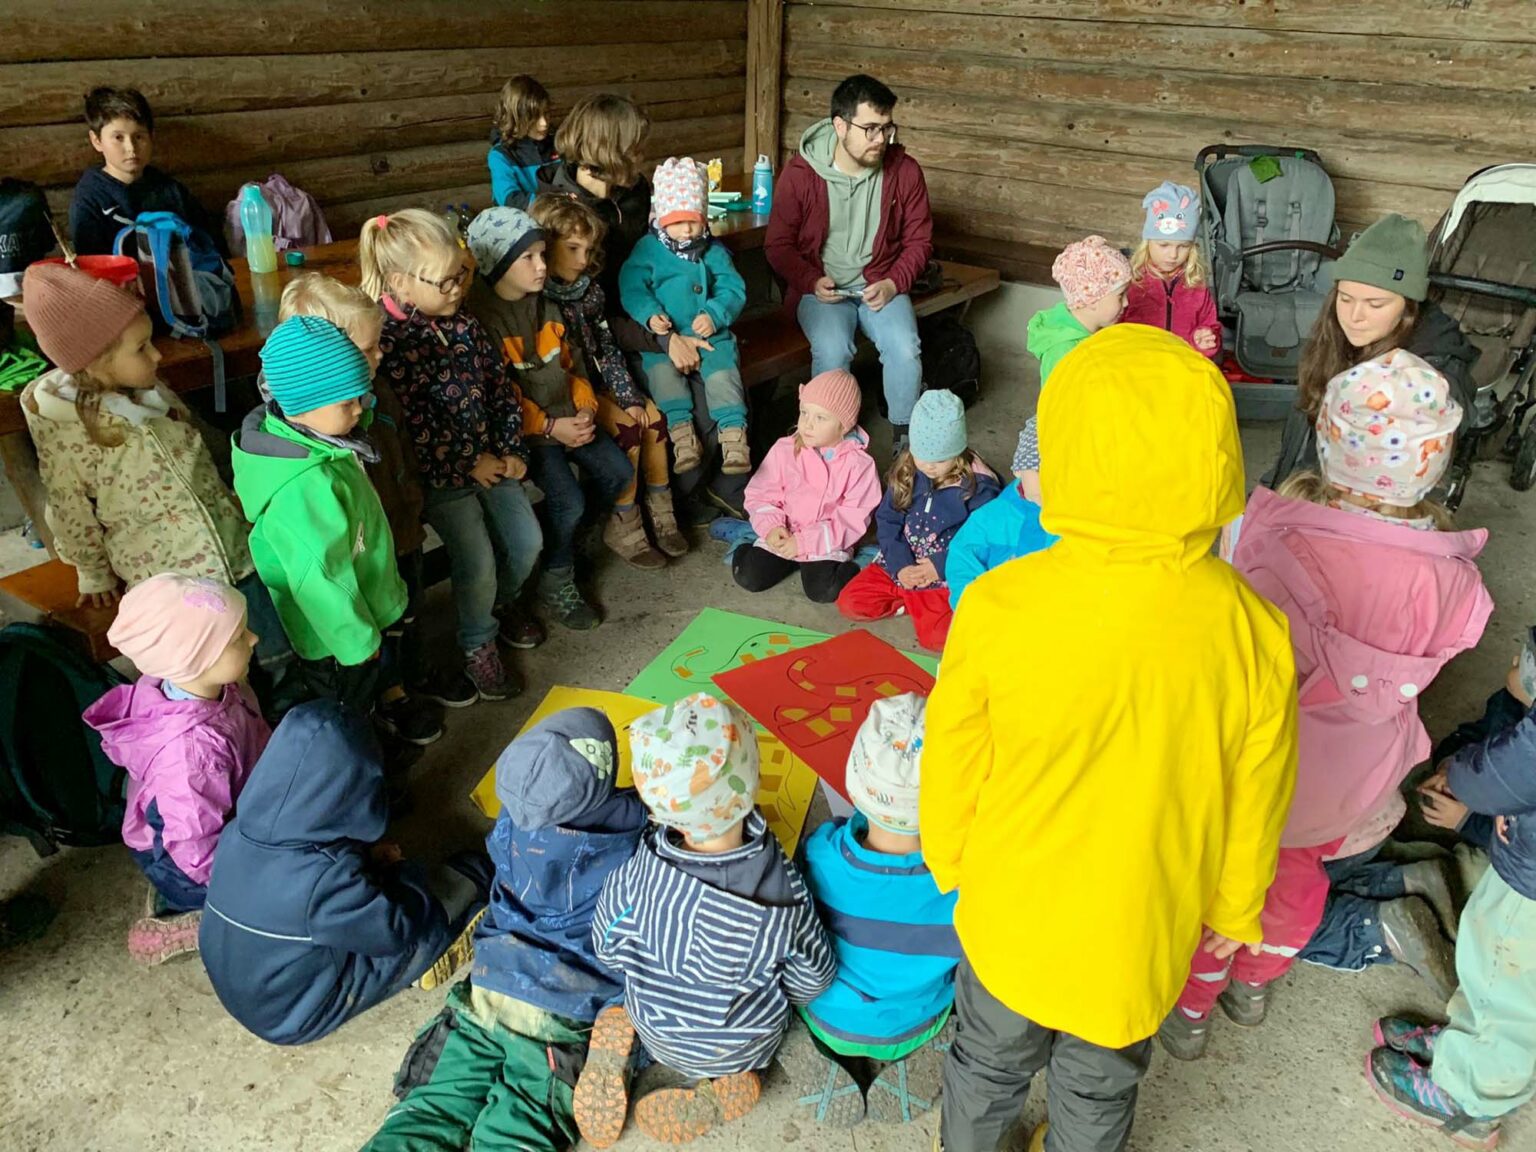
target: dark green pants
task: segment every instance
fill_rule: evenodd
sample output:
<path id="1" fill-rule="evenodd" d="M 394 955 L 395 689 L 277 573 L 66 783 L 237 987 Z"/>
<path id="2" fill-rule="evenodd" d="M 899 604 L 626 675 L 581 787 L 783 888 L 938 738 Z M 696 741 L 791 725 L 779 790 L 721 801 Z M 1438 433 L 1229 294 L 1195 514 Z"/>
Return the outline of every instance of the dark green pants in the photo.
<path id="1" fill-rule="evenodd" d="M 459 1152 L 564 1152 L 579 1140 L 572 1109 L 572 1088 L 556 1076 L 546 1044 L 500 1028 L 490 1031 L 459 1012 L 428 1081 L 416 1087 L 390 1111 L 381 1127 L 362 1152 L 426 1152 L 437 1149 Z"/>

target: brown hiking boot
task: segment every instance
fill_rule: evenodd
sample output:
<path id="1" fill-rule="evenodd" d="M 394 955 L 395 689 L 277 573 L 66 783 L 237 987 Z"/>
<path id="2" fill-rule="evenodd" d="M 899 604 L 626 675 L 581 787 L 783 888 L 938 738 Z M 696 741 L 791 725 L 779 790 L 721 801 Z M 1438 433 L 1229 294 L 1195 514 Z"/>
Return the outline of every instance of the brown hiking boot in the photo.
<path id="1" fill-rule="evenodd" d="M 751 473 L 751 461 L 746 429 L 741 427 L 720 430 L 719 439 L 723 458 L 721 470 L 724 474 L 737 475 Z"/>
<path id="2" fill-rule="evenodd" d="M 657 548 L 667 555 L 675 558 L 688 554 L 690 547 L 688 540 L 681 532 L 676 518 L 671 490 L 665 488 L 647 493 L 646 503 Z"/>
<path id="3" fill-rule="evenodd" d="M 603 542 L 628 564 L 642 570 L 654 571 L 666 567 L 666 558 L 649 543 L 639 506 L 633 504 L 623 511 L 615 510 L 609 518 L 603 532 Z"/>
<path id="4" fill-rule="evenodd" d="M 686 473 L 699 467 L 702 457 L 702 449 L 691 419 L 669 425 L 668 436 L 672 442 L 674 454 L 673 467 L 675 473 Z"/>
<path id="5" fill-rule="evenodd" d="M 748 1071 L 702 1082 L 693 1087 L 663 1089 L 647 1094 L 635 1105 L 635 1121 L 642 1132 L 657 1142 L 672 1144 L 688 1143 L 704 1135 L 719 1125 L 740 1119 L 752 1111 L 761 1096 L 761 1083 L 757 1073 Z"/>
<path id="6" fill-rule="evenodd" d="M 595 1148 L 606 1149 L 616 1143 L 622 1133 L 628 1108 L 627 1077 L 630 1056 L 635 1040 L 634 1029 L 623 1006 L 613 1006 L 602 1011 L 593 1025 L 587 1057 L 573 1094 L 573 1113 L 580 1135 Z"/>

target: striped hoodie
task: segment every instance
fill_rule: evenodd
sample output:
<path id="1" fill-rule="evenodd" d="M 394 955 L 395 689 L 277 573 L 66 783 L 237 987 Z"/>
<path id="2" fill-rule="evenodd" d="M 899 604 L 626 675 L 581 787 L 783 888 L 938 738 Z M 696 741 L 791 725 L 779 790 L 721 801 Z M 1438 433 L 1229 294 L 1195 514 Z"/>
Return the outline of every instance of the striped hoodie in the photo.
<path id="1" fill-rule="evenodd" d="M 801 878 L 767 830 L 765 819 L 755 810 L 747 817 L 743 847 L 705 857 L 671 844 L 665 828 L 651 826 L 633 858 L 606 880 L 592 924 L 597 959 L 625 976 L 625 1006 L 646 1049 L 657 1062 L 690 1076 L 715 1077 L 767 1067 L 775 1054 L 789 1018 L 790 1004 L 806 1005 L 831 986 L 836 967 L 831 947 Z M 756 887 L 782 890 L 784 901 L 760 902 L 710 884 L 698 875 L 701 861 L 720 867 L 722 876 L 734 871 L 761 871 L 771 882 Z M 752 859 L 771 852 L 770 861 Z"/>

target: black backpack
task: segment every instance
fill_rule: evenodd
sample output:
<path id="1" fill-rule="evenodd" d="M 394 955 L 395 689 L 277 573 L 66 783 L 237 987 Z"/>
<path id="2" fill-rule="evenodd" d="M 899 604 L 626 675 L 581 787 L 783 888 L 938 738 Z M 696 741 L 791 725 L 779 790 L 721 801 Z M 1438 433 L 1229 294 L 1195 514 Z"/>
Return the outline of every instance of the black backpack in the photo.
<path id="1" fill-rule="evenodd" d="M 981 360 L 974 336 L 954 311 L 946 311 L 921 319 L 919 325 L 924 391 L 946 389 L 960 397 L 965 407 L 970 408 L 979 397 Z"/>
<path id="2" fill-rule="evenodd" d="M 18 623 L 0 629 L 0 832 L 26 836 L 40 856 L 50 855 L 61 846 L 90 847 L 120 842 L 127 774 L 106 757 L 99 734 L 81 720 L 81 713 L 110 689 L 127 681 L 108 666 L 93 664 L 65 639 L 67 633 L 55 627 Z"/>

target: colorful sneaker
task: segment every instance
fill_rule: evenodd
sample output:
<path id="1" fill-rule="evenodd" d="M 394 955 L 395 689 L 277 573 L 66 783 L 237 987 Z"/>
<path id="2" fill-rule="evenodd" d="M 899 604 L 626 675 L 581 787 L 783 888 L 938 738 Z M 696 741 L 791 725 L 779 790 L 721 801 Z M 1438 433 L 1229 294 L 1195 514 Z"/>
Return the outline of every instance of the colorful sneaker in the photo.
<path id="1" fill-rule="evenodd" d="M 532 650 L 545 643 L 547 636 L 546 630 L 537 617 L 514 605 L 510 605 L 497 611 L 500 625 L 499 636 L 502 643 L 516 650 Z"/>
<path id="2" fill-rule="evenodd" d="M 1159 1028 L 1157 1035 L 1166 1052 L 1174 1058 L 1183 1061 L 1193 1061 L 1201 1058 L 1205 1055 L 1209 1040 L 1210 1016 L 1192 1018 L 1180 1007 L 1176 1005 Z"/>
<path id="3" fill-rule="evenodd" d="M 1450 1096 L 1434 1083 L 1428 1070 L 1407 1054 L 1388 1048 L 1379 1048 L 1372 1051 L 1366 1058 L 1366 1075 L 1369 1083 L 1386 1106 L 1400 1116 L 1439 1130 L 1463 1147 L 1484 1150 L 1495 1149 L 1499 1139 L 1499 1120 L 1473 1118 L 1461 1110 Z"/>
<path id="4" fill-rule="evenodd" d="M 877 1123 L 907 1124 L 918 1120 L 936 1108 L 942 1089 L 943 1065 L 954 1039 L 955 1024 L 952 1018 L 933 1039 L 904 1058 L 884 1065 L 872 1080 L 866 1093 L 868 1120 Z"/>
<path id="5" fill-rule="evenodd" d="M 1457 986 L 1454 947 L 1441 932 L 1439 921 L 1429 903 L 1419 896 L 1407 896 L 1380 905 L 1380 923 L 1387 946 L 1394 960 L 1410 968 L 1427 982 L 1440 1002 L 1448 1001 Z"/>
<path id="6" fill-rule="evenodd" d="M 439 958 L 418 979 L 417 986 L 424 990 L 431 990 L 450 981 L 456 972 L 474 958 L 474 932 L 485 915 L 487 908 L 481 908 Z"/>
<path id="7" fill-rule="evenodd" d="M 177 956 L 198 952 L 198 936 L 202 915 L 202 911 L 191 911 L 167 916 L 141 918 L 130 928 L 127 945 L 131 957 L 140 964 L 151 966 L 161 964 Z"/>
<path id="8" fill-rule="evenodd" d="M 603 1009 L 593 1026 L 586 1061 L 574 1090 L 572 1104 L 575 1121 L 582 1138 L 596 1149 L 607 1149 L 616 1143 L 622 1133 L 628 1109 L 627 1079 L 631 1054 L 636 1039 L 634 1029 L 625 1009 L 620 1005 Z"/>
<path id="9" fill-rule="evenodd" d="M 1270 984 L 1255 985 L 1235 979 L 1220 994 L 1218 1002 L 1224 1013 L 1233 1023 L 1243 1027 L 1256 1027 L 1262 1024 L 1266 1016 Z"/>
<path id="10" fill-rule="evenodd" d="M 459 709 L 471 706 L 480 699 L 478 690 L 462 670 L 448 671 L 433 669 L 419 679 L 408 684 L 408 690 L 412 696 L 432 701 L 448 709 Z"/>
<path id="11" fill-rule="evenodd" d="M 427 746 L 440 739 L 444 731 L 439 711 L 436 704 L 406 695 L 388 703 L 381 703 L 375 710 L 375 720 L 387 731 L 401 740 L 419 747 Z"/>
<path id="12" fill-rule="evenodd" d="M 523 689 L 523 683 L 515 672 L 505 667 L 493 639 L 466 655 L 465 673 L 476 689 L 480 699 L 491 701 L 505 700 L 519 695 Z"/>
<path id="13" fill-rule="evenodd" d="M 640 1099 L 635 1106 L 635 1122 L 643 1133 L 657 1142 L 671 1144 L 688 1143 L 706 1134 L 721 1124 L 741 1119 L 753 1110 L 761 1096 L 761 1083 L 757 1073 L 750 1071 L 699 1082 L 696 1086 L 654 1091 Z"/>
<path id="14" fill-rule="evenodd" d="M 866 1116 L 865 1095 L 844 1066 L 821 1049 L 802 1023 L 795 1021 L 790 1026 L 776 1056 L 777 1062 L 793 1086 L 797 1114 L 816 1124 L 837 1128 L 850 1128 L 860 1123 Z"/>
<path id="15" fill-rule="evenodd" d="M 569 630 L 590 630 L 600 626 L 601 616 L 583 597 L 568 568 L 562 572 L 548 571 L 541 583 L 540 594 L 545 606 L 552 616 Z"/>
<path id="16" fill-rule="evenodd" d="M 1376 1047 L 1384 1047 L 1407 1055 L 1426 1066 L 1431 1063 L 1435 1041 L 1443 1030 L 1443 1025 L 1427 1025 L 1402 1017 L 1395 1016 L 1378 1019 L 1371 1030 Z"/>

